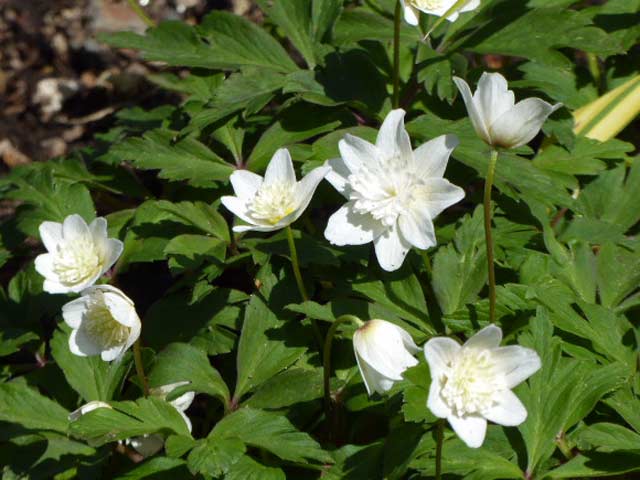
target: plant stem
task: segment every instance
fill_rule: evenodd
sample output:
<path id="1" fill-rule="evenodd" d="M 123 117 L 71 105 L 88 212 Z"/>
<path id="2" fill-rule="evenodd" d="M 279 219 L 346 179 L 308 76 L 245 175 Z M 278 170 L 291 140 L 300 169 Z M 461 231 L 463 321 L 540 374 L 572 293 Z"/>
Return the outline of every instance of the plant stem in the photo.
<path id="1" fill-rule="evenodd" d="M 487 175 L 485 182 L 484 193 L 484 223 L 488 268 L 489 292 L 489 318 L 491 323 L 495 323 L 496 297 L 496 287 L 494 261 L 494 254 L 492 232 L 491 193 L 495 174 L 495 170 L 498 157 L 498 152 L 493 150 L 490 158 Z"/>
<path id="2" fill-rule="evenodd" d="M 426 250 L 419 250 L 424 265 L 428 275 L 431 276 L 432 274 L 432 268 L 430 259 Z"/>
<path id="3" fill-rule="evenodd" d="M 435 480 L 441 480 L 442 474 L 442 455 L 444 435 L 444 420 L 440 419 L 437 423 L 436 430 L 436 448 L 435 471 Z"/>
<path id="4" fill-rule="evenodd" d="M 343 323 L 350 322 L 354 323 L 358 328 L 364 325 L 364 321 L 353 315 L 342 315 L 333 322 L 325 338 L 323 356 L 323 377 L 325 406 L 328 418 L 331 410 L 332 402 L 330 388 L 331 362 L 331 350 L 333 339 L 338 327 Z"/>
<path id="5" fill-rule="evenodd" d="M 144 396 L 147 397 L 149 394 L 149 388 L 147 380 L 145 375 L 141 351 L 140 338 L 137 339 L 133 346 L 134 360 L 136 371 L 139 379 L 143 387 Z"/>
<path id="6" fill-rule="evenodd" d="M 143 22 L 149 27 L 156 27 L 156 23 L 147 15 L 140 5 L 137 0 L 127 0 L 130 7 Z"/>
<path id="7" fill-rule="evenodd" d="M 397 0 L 394 17 L 394 39 L 393 43 L 394 53 L 393 76 L 393 93 L 392 104 L 393 108 L 398 108 L 399 104 L 399 80 L 400 58 L 400 33 L 402 10 L 401 1 Z"/>

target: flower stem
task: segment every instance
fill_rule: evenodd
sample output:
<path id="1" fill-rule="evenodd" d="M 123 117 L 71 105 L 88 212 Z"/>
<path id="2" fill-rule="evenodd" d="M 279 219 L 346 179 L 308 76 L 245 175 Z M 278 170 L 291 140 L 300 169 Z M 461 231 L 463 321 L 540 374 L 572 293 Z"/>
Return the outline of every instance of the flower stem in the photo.
<path id="1" fill-rule="evenodd" d="M 143 22 L 149 27 L 155 27 L 156 23 L 147 15 L 139 4 L 137 0 L 127 0 L 130 7 Z"/>
<path id="2" fill-rule="evenodd" d="M 437 423 L 436 430 L 436 447 L 435 470 L 435 480 L 441 480 L 442 476 L 442 455 L 444 436 L 444 420 L 440 419 Z"/>
<path id="3" fill-rule="evenodd" d="M 492 232 L 491 195 L 498 155 L 497 151 L 493 149 L 490 159 L 484 189 L 484 223 L 488 268 L 489 292 L 489 318 L 491 323 L 495 323 L 496 297 L 496 283 L 495 278 L 494 255 Z"/>
<path id="4" fill-rule="evenodd" d="M 394 38 L 393 42 L 394 53 L 393 76 L 393 95 L 392 102 L 393 108 L 398 108 L 399 104 L 399 80 L 400 58 L 400 34 L 402 10 L 402 6 L 400 0 L 397 0 L 395 9 L 394 20 Z"/>
<path id="5" fill-rule="evenodd" d="M 138 338 L 133 346 L 134 360 L 136 371 L 140 382 L 143 388 L 144 395 L 146 398 L 149 394 L 149 388 L 147 380 L 145 375 L 142 358 L 141 349 L 140 339 Z"/>

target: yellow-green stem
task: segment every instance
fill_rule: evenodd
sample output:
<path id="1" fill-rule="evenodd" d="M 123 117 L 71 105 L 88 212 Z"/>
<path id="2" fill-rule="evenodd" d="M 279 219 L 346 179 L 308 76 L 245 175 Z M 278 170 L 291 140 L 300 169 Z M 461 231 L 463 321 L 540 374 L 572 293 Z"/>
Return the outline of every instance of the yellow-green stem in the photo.
<path id="1" fill-rule="evenodd" d="M 155 27 L 156 23 L 147 15 L 140 5 L 137 0 L 127 0 L 130 7 L 143 22 L 149 27 Z"/>
<path id="2" fill-rule="evenodd" d="M 400 58 L 400 33 L 402 12 L 402 8 L 400 0 L 397 0 L 394 17 L 394 37 L 393 44 L 394 52 L 393 75 L 393 95 L 392 102 L 393 108 L 399 108 L 399 80 Z"/>
<path id="3" fill-rule="evenodd" d="M 484 189 L 484 224 L 486 245 L 488 268 L 489 296 L 489 318 L 491 323 L 495 323 L 496 297 L 496 286 L 494 260 L 494 254 L 492 232 L 492 221 L 491 200 L 492 188 L 494 180 L 495 172 L 498 156 L 498 152 L 493 149 L 490 159 Z"/>
<path id="4" fill-rule="evenodd" d="M 442 455 L 444 436 L 444 420 L 440 419 L 437 423 L 436 428 L 436 447 L 435 470 L 435 480 L 441 480 L 442 476 Z"/>
<path id="5" fill-rule="evenodd" d="M 427 273 L 430 277 L 432 274 L 432 268 L 430 259 L 426 250 L 419 250 L 424 265 Z"/>
<path id="6" fill-rule="evenodd" d="M 146 398 L 149 394 L 149 388 L 147 380 L 145 375 L 142 357 L 141 350 L 140 337 L 133 345 L 134 361 L 137 374 L 138 377 L 143 389 L 144 395 Z"/>

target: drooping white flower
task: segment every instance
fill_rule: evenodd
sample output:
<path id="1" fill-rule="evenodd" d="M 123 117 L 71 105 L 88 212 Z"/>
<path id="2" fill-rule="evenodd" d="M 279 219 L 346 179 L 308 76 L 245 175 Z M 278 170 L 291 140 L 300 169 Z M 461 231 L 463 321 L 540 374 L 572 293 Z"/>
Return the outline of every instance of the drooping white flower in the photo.
<path id="1" fill-rule="evenodd" d="M 385 271 L 394 271 L 401 266 L 411 246 L 424 250 L 437 244 L 432 220 L 442 211 L 464 198 L 464 191 L 443 178 L 449 156 L 459 142 L 454 135 L 444 135 L 431 140 L 413 152 L 409 137 L 404 127 L 404 109 L 390 111 L 381 127 L 375 145 L 349 134 L 338 144 L 342 158 L 327 161 L 331 169 L 325 178 L 349 201 L 332 215 L 325 230 L 325 237 L 334 245 L 360 245 L 373 242 L 378 262 Z"/>
<path id="2" fill-rule="evenodd" d="M 65 322 L 73 329 L 69 339 L 69 346 L 72 353 L 79 356 L 90 356 L 100 354 L 103 361 L 111 361 L 121 356 L 140 337 L 141 323 L 135 309 L 134 303 L 121 290 L 109 285 L 97 285 L 84 290 L 81 297 L 66 304 L 62 307 L 62 314 Z"/>
<path id="3" fill-rule="evenodd" d="M 95 400 L 87 403 L 88 404 L 83 405 L 74 411 L 69 414 L 68 417 L 69 421 L 74 421 L 78 419 L 82 416 L 90 412 L 99 408 L 112 408 L 108 403 L 100 401 Z"/>
<path id="4" fill-rule="evenodd" d="M 301 181 L 297 181 L 291 157 L 287 149 L 279 149 L 274 155 L 267 167 L 264 179 L 260 176 L 246 170 L 237 170 L 231 174 L 230 179 L 236 196 L 223 196 L 221 200 L 223 205 L 248 225 L 233 226 L 234 232 L 242 232 L 251 230 L 265 232 L 278 230 L 288 226 L 300 217 L 309 204 L 319 183 L 325 176 L 329 169 L 325 167 L 318 167 L 307 174 Z"/>
<path id="5" fill-rule="evenodd" d="M 401 0 L 404 12 L 405 21 L 412 25 L 418 25 L 419 21 L 419 12 L 442 17 L 449 9 L 453 7 L 458 0 Z M 481 0 L 468 0 L 468 2 L 445 18 L 452 22 L 458 18 L 458 14 L 474 10 L 480 6 Z"/>
<path id="6" fill-rule="evenodd" d="M 39 227 L 41 239 L 48 252 L 35 258 L 35 269 L 45 278 L 43 286 L 44 291 L 51 293 L 77 293 L 94 284 L 116 261 L 122 252 L 124 244 L 119 240 L 107 236 L 107 221 L 99 216 L 88 225 L 80 215 L 74 214 L 65 218 L 63 223 L 45 221 Z"/>
<path id="7" fill-rule="evenodd" d="M 472 95 L 469 85 L 462 79 L 458 77 L 452 77 L 464 100 L 470 119 L 477 134 L 488 144 L 495 147 L 516 148 L 525 145 L 535 137 L 548 117 L 555 111 L 561 107 L 561 103 L 553 105 L 539 98 L 531 97 L 516 103 L 514 93 L 508 89 L 508 84 L 505 78 L 499 73 L 485 73 L 480 78 L 476 92 Z"/>
<path id="8" fill-rule="evenodd" d="M 395 382 L 402 379 L 402 373 L 408 368 L 414 366 L 419 362 L 412 356 L 419 351 L 410 334 L 400 327 L 385 320 L 374 319 L 366 322 L 363 326 L 357 329 L 353 336 L 354 351 L 358 366 L 369 396 L 376 392 L 381 394 L 389 390 Z"/>
<path id="9" fill-rule="evenodd" d="M 488 420 L 504 426 L 517 426 L 526 420 L 527 412 L 523 404 L 511 390 L 536 372 L 542 365 L 537 353 L 533 350 L 516 345 L 500 347 L 502 332 L 498 326 L 490 325 L 477 333 L 462 346 L 453 339 L 444 337 L 431 338 L 424 346 L 425 356 L 430 368 L 432 380 L 427 405 L 433 414 L 440 418 L 446 418 L 455 432 L 469 447 L 476 448 L 481 446 L 484 441 Z"/>

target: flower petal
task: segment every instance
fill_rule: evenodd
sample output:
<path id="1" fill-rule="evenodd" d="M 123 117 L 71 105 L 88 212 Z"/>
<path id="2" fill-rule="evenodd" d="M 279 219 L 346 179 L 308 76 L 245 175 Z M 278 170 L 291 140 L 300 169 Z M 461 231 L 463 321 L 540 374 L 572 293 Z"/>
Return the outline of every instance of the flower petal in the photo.
<path id="1" fill-rule="evenodd" d="M 107 228 L 107 220 L 103 217 L 96 217 L 89 225 L 89 229 L 95 244 L 97 239 L 99 241 L 108 237 Z"/>
<path id="2" fill-rule="evenodd" d="M 82 322 L 83 316 L 87 309 L 86 304 L 86 298 L 81 297 L 63 305 L 62 309 L 62 313 L 63 319 L 67 325 L 74 329 L 80 328 Z"/>
<path id="3" fill-rule="evenodd" d="M 43 286 L 43 291 L 52 294 L 77 293 L 81 291 L 84 287 L 84 285 L 70 287 L 62 284 L 56 280 L 44 279 Z"/>
<path id="4" fill-rule="evenodd" d="M 451 410 L 442 399 L 440 393 L 441 391 L 440 378 L 432 378 L 427 402 L 427 406 L 434 415 L 439 418 L 446 418 L 452 414 Z"/>
<path id="5" fill-rule="evenodd" d="M 45 278 L 57 281 L 58 275 L 54 272 L 53 267 L 53 256 L 48 253 L 37 255 L 35 262 L 35 268 L 38 273 Z"/>
<path id="6" fill-rule="evenodd" d="M 369 214 L 362 214 L 355 211 L 353 207 L 355 202 L 348 202 L 337 211 L 330 217 L 324 233 L 325 237 L 331 244 L 340 246 L 349 245 L 362 245 L 373 241 L 375 237 L 379 235 L 383 228 L 382 225 Z"/>
<path id="7" fill-rule="evenodd" d="M 236 196 L 245 201 L 253 199 L 263 182 L 263 178 L 256 174 L 247 170 L 236 170 L 231 174 L 229 178 Z"/>
<path id="8" fill-rule="evenodd" d="M 418 203 L 430 219 L 434 219 L 443 211 L 447 208 L 461 201 L 465 196 L 465 191 L 460 187 L 454 185 L 444 178 L 433 178 L 424 181 Z"/>
<path id="9" fill-rule="evenodd" d="M 410 244 L 419 249 L 425 250 L 437 244 L 435 235 L 434 226 L 427 213 L 414 210 L 411 210 L 399 217 L 398 224 L 401 234 Z"/>
<path id="10" fill-rule="evenodd" d="M 101 275 L 110 269 L 116 262 L 122 253 L 124 248 L 123 242 L 117 239 L 109 238 L 106 242 L 106 250 L 105 254 L 103 267 Z"/>
<path id="11" fill-rule="evenodd" d="M 443 177 L 450 156 L 453 150 L 460 144 L 457 136 L 451 134 L 449 135 L 442 135 L 427 142 L 414 151 L 415 164 L 417 168 L 417 172 L 422 178 Z"/>
<path id="12" fill-rule="evenodd" d="M 440 374 L 448 370 L 451 363 L 455 358 L 461 348 L 460 344 L 448 337 L 435 337 L 426 342 L 424 346 L 424 351 L 425 357 L 430 369 L 432 379 L 439 378 Z"/>
<path id="13" fill-rule="evenodd" d="M 533 350 L 517 345 L 501 347 L 492 350 L 492 357 L 496 362 L 498 371 L 504 376 L 507 388 L 513 388 L 521 383 L 535 373 L 541 368 L 541 361 L 539 355 Z"/>
<path id="14" fill-rule="evenodd" d="M 253 225 L 257 225 L 254 219 L 249 216 L 247 209 L 246 202 L 238 197 L 230 196 L 223 196 L 220 200 L 223 205 L 236 216 L 245 222 Z"/>
<path id="15" fill-rule="evenodd" d="M 357 172 L 365 162 L 375 162 L 380 163 L 381 157 L 380 152 L 376 146 L 364 140 L 349 134 L 346 134 L 344 138 L 339 143 L 339 148 L 342 159 L 351 172 Z"/>
<path id="16" fill-rule="evenodd" d="M 494 399 L 497 403 L 484 415 L 486 419 L 497 424 L 505 426 L 517 426 L 524 422 L 527 417 L 527 413 L 526 409 L 518 397 L 514 393 L 509 390 L 504 390 L 494 396 Z"/>
<path id="17" fill-rule="evenodd" d="M 291 157 L 289 151 L 285 148 L 281 148 L 275 152 L 275 153 L 266 169 L 264 180 L 264 185 L 270 185 L 280 183 L 287 185 L 292 185 L 296 183 L 296 177 Z"/>
<path id="18" fill-rule="evenodd" d="M 73 329 L 69 338 L 69 348 L 72 353 L 78 356 L 93 356 L 101 353 L 100 347 L 95 343 L 83 328 Z"/>
<path id="19" fill-rule="evenodd" d="M 348 178 L 351 172 L 342 158 L 337 158 L 335 159 L 331 159 L 326 162 L 330 169 L 325 178 L 336 190 L 348 199 L 351 189 Z"/>
<path id="20" fill-rule="evenodd" d="M 62 230 L 64 239 L 67 240 L 80 237 L 87 239 L 91 239 L 91 233 L 89 227 L 85 221 L 79 214 L 73 214 L 66 217 L 62 225 Z"/>
<path id="21" fill-rule="evenodd" d="M 497 348 L 502 340 L 502 330 L 495 325 L 488 325 L 465 342 L 463 346 L 465 347 L 481 349 L 492 349 Z"/>
<path id="22" fill-rule="evenodd" d="M 375 238 L 374 245 L 377 258 L 380 265 L 384 270 L 390 272 L 399 269 L 402 265 L 407 254 L 411 247 L 411 245 L 407 240 L 403 238 L 398 228 L 394 225 Z"/>
<path id="23" fill-rule="evenodd" d="M 400 158 L 405 159 L 413 158 L 413 152 L 409 136 L 404 125 L 405 110 L 401 109 L 397 109 L 391 111 L 386 117 L 377 135 L 376 146 L 381 153 L 384 159 Z"/>
<path id="24" fill-rule="evenodd" d="M 297 205 L 296 211 L 290 223 L 298 219 L 308 206 L 318 185 L 330 170 L 330 168 L 322 166 L 314 169 L 310 172 L 296 185 L 295 198 L 295 202 Z"/>
<path id="25" fill-rule="evenodd" d="M 61 242 L 63 237 L 62 230 L 62 224 L 55 222 L 45 221 L 40 224 L 39 229 L 41 240 L 48 252 L 55 252 L 57 245 Z"/>
<path id="26" fill-rule="evenodd" d="M 477 106 L 479 103 L 487 127 L 490 135 L 492 134 L 491 129 L 492 124 L 502 115 L 513 107 L 515 103 L 515 97 L 513 92 L 509 90 L 507 81 L 500 73 L 490 73 L 484 72 L 479 80 L 477 89 L 474 96 Z M 495 141 L 495 136 L 491 138 Z"/>
<path id="27" fill-rule="evenodd" d="M 495 144 L 507 148 L 516 148 L 525 145 L 537 135 L 546 119 L 556 110 L 562 106 L 562 104 L 552 105 L 538 98 L 529 98 L 520 102 L 504 113 L 491 123 L 490 130 L 490 134 Z"/>
<path id="28" fill-rule="evenodd" d="M 474 98 L 467 82 L 458 77 L 454 76 L 453 80 L 461 94 L 465 104 L 471 122 L 478 136 L 487 143 L 491 144 L 491 139 L 489 135 L 488 126 L 485 121 L 485 117 L 482 108 Z"/>
<path id="29" fill-rule="evenodd" d="M 384 393 L 392 388 L 394 381 L 386 377 L 368 365 L 364 359 L 361 359 L 356 351 L 355 355 L 358 367 L 366 389 L 369 396 L 375 393 L 383 394 Z"/>
<path id="30" fill-rule="evenodd" d="M 482 444 L 486 435 L 487 421 L 482 417 L 473 415 L 469 415 L 462 417 L 458 417 L 454 415 L 447 416 L 447 418 L 452 428 L 461 440 L 470 448 L 479 448 Z"/>
<path id="31" fill-rule="evenodd" d="M 407 23 L 413 26 L 417 26 L 419 23 L 419 11 L 412 6 L 405 4 L 404 0 L 401 0 L 403 5 L 404 14 L 404 18 Z"/>

